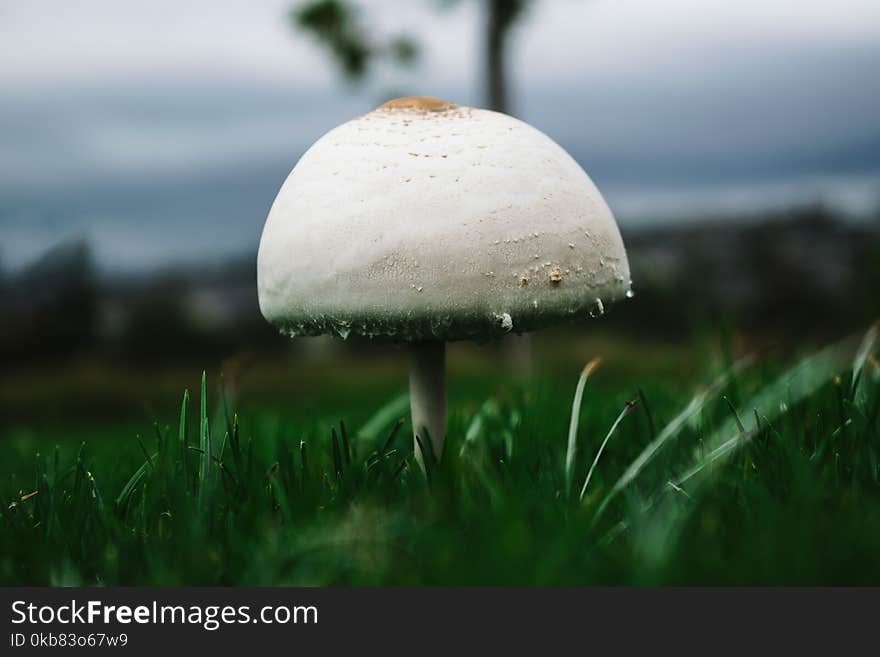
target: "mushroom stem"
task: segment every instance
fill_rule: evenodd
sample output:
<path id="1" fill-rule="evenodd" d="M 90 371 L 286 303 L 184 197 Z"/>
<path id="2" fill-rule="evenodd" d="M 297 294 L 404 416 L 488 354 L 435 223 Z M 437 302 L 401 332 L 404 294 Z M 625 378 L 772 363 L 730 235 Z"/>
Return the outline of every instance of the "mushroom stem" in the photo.
<path id="1" fill-rule="evenodd" d="M 438 341 L 413 343 L 411 348 L 410 387 L 410 399 L 412 420 L 414 435 L 418 435 L 424 444 L 429 437 L 436 459 L 440 460 L 447 431 L 447 399 L 445 375 L 445 343 Z M 417 442 L 415 442 L 415 453 L 420 463 L 424 466 L 423 456 Z"/>

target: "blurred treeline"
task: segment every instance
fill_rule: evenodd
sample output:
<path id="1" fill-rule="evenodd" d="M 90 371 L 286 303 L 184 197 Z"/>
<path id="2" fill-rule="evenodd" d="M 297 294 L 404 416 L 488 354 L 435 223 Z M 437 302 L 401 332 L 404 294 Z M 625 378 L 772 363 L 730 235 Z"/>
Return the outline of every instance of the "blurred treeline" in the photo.
<path id="1" fill-rule="evenodd" d="M 750 335 L 798 340 L 819 339 L 858 328 L 880 317 L 880 221 L 853 223 L 818 205 L 766 216 L 707 219 L 681 225 L 624 230 L 636 294 L 633 300 L 613 306 L 603 318 L 573 322 L 568 329 L 682 342 L 704 330 L 724 325 Z M 145 366 L 179 365 L 200 367 L 233 356 L 269 356 L 284 350 L 302 348 L 304 342 L 282 338 L 261 317 L 257 303 L 255 255 L 249 253 L 222 265 L 185 267 L 136 275 L 123 275 L 97 271 L 87 242 L 60 245 L 20 272 L 0 274 L 0 357 L 7 371 L 32 366 L 57 366 L 76 358 Z M 362 349 L 364 344 L 337 341 L 337 349 Z"/>
<path id="2" fill-rule="evenodd" d="M 74 358 L 93 358 L 143 365 L 177 363 L 190 364 L 252 349 L 277 349 L 284 343 L 260 316 L 256 293 L 255 257 L 237 259 L 220 266 L 171 269 L 142 275 L 101 273 L 95 267 L 89 245 L 82 241 L 58 246 L 18 273 L 1 278 L 0 313 L 5 318 L 0 328 L 0 358 L 10 367 L 57 365 Z"/>

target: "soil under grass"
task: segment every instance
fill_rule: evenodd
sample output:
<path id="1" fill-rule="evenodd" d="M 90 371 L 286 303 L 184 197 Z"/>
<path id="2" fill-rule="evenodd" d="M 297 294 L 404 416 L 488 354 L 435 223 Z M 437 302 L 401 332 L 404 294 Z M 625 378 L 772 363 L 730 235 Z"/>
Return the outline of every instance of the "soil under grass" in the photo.
<path id="1" fill-rule="evenodd" d="M 880 584 L 880 423 L 880 370 L 874 357 L 878 332 L 874 329 L 799 358 L 749 358 L 670 373 L 670 360 L 652 369 L 606 364 L 587 379 L 575 435 L 568 431 L 578 370 L 545 372 L 522 385 L 491 372 L 466 372 L 452 396 L 450 431 L 444 459 L 424 473 L 414 461 L 405 399 L 397 394 L 398 371 L 344 385 L 338 375 L 316 393 L 304 385 L 286 403 L 214 393 L 216 380 L 186 396 L 179 410 L 158 409 L 159 424 L 118 420 L 102 424 L 55 415 L 53 422 L 10 423 L 4 430 L 5 461 L 0 468 L 0 584 L 242 585 L 659 584 Z M 583 481 L 607 437 L 586 489 Z M 320 374 L 289 373 L 308 382 Z"/>

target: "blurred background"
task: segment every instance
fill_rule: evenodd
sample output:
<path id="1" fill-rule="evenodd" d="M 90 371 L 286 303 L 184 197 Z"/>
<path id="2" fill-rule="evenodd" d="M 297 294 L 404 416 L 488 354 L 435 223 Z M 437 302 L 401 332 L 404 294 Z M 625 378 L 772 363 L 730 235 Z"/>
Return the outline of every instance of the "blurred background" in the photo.
<path id="1" fill-rule="evenodd" d="M 536 370 L 557 368 L 573 381 L 584 360 L 599 353 L 616 357 L 619 376 L 638 369 L 680 376 L 707 356 L 702 343 L 802 346 L 859 329 L 880 314 L 880 8 L 875 0 L 799 3 L 776 0 L 409 0 L 273 0 L 229 1 L 0 0 L 0 409 L 4 433 L 21 437 L 60 416 L 124 417 L 140 423 L 195 383 L 202 368 L 225 375 L 226 384 L 284 404 L 293 389 L 303 405 L 327 403 L 343 414 L 349 397 L 377 403 L 404 385 L 405 359 L 393 346 L 329 339 L 283 340 L 263 320 L 257 308 L 255 258 L 263 222 L 279 186 L 304 150 L 327 130 L 393 97 L 418 94 L 507 111 L 548 133 L 577 159 L 601 189 L 619 222 L 631 261 L 636 297 L 603 317 L 536 334 L 533 358 Z M 451 353 L 453 375 L 491 391 L 498 346 L 457 345 Z"/>

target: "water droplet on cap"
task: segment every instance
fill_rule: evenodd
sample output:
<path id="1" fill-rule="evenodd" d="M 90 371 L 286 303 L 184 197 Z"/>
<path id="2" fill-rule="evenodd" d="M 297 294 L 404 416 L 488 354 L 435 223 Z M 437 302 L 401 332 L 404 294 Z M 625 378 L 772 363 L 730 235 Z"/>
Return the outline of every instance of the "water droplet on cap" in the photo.
<path id="1" fill-rule="evenodd" d="M 508 332 L 513 329 L 513 323 L 511 315 L 508 313 L 503 313 L 496 316 L 500 323 L 501 328 L 505 331 Z"/>

